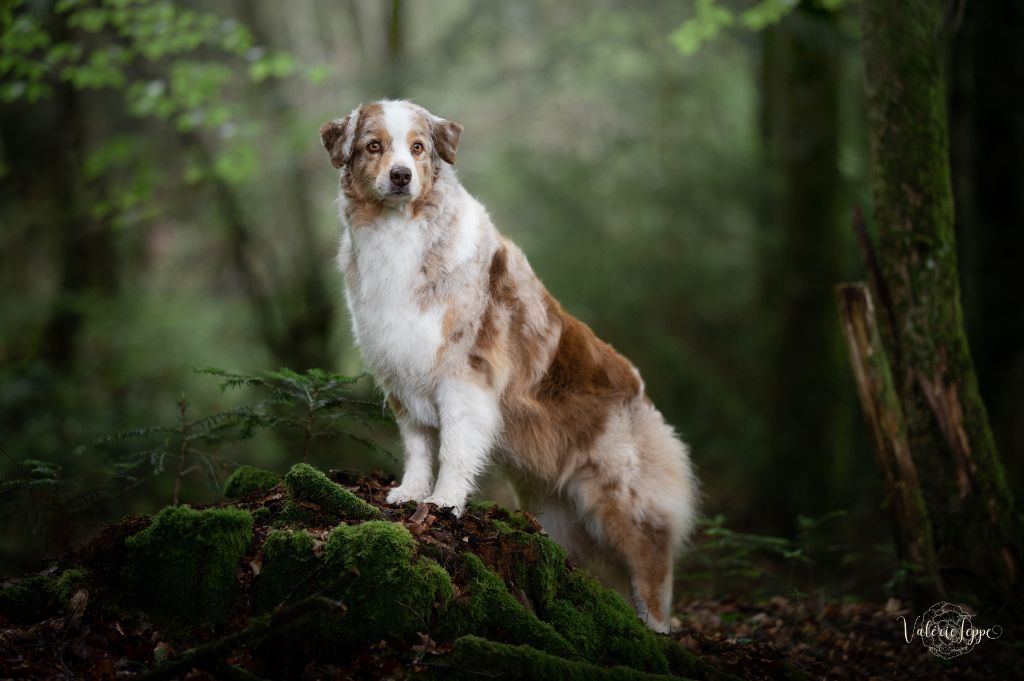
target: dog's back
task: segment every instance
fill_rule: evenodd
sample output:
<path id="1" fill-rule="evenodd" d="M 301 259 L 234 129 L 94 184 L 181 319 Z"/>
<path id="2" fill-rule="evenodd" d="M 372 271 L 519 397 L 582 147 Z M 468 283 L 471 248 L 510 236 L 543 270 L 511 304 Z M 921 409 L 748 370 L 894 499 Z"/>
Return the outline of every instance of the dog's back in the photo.
<path id="1" fill-rule="evenodd" d="M 601 554 L 628 576 L 638 613 L 655 629 L 668 630 L 673 558 L 693 525 L 697 492 L 686 449 L 650 402 L 637 370 L 584 324 L 567 313 L 545 289 L 518 248 L 498 234 L 484 208 L 463 189 L 451 168 L 461 128 L 407 102 L 386 102 L 359 108 L 348 117 L 325 125 L 321 136 L 342 174 L 342 216 L 346 226 L 338 261 L 346 279 L 346 296 L 356 336 L 366 362 L 390 397 L 406 450 L 406 470 L 401 485 L 389 492 L 389 501 L 422 500 L 460 509 L 491 454 L 508 470 L 525 507 L 535 512 L 549 533 L 580 561 Z M 441 464 L 434 484 L 432 459 L 436 451 Z"/>

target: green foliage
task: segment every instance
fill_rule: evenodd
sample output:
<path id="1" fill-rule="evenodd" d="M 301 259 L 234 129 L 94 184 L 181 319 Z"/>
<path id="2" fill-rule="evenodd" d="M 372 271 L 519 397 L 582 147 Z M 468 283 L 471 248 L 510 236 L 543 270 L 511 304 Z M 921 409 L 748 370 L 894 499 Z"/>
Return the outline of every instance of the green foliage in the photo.
<path id="1" fill-rule="evenodd" d="M 670 36 L 670 40 L 681 53 L 688 56 L 696 53 L 702 45 L 714 39 L 724 30 L 738 24 L 751 31 L 759 31 L 779 22 L 800 4 L 800 0 L 758 0 L 754 5 L 738 11 L 724 6 L 717 0 L 695 0 L 695 15 L 677 28 Z M 833 12 L 846 4 L 847 0 L 816 0 L 815 5 Z"/>
<path id="2" fill-rule="evenodd" d="M 707 539 L 706 543 L 702 543 L 700 550 L 688 553 L 685 559 L 686 565 L 681 575 L 685 580 L 704 584 L 709 590 L 718 585 L 727 584 L 727 588 L 737 588 L 737 584 L 763 585 L 768 575 L 766 569 L 773 559 L 788 562 L 795 561 L 802 562 L 805 557 L 793 541 L 785 538 L 737 532 L 725 527 L 725 517 L 719 514 L 711 518 L 701 519 L 700 530 Z"/>
<path id="3" fill-rule="evenodd" d="M 302 509 L 311 509 L 327 517 L 333 525 L 342 519 L 365 520 L 381 517 L 379 510 L 333 482 L 324 474 L 308 464 L 300 463 L 293 466 L 285 477 L 285 485 L 291 498 L 289 506 L 285 511 L 290 520 L 303 515 Z"/>
<path id="4" fill-rule="evenodd" d="M 715 596 L 719 591 L 731 593 L 750 593 L 756 598 L 804 588 L 818 588 L 824 586 L 816 582 L 823 572 L 833 568 L 846 571 L 856 564 L 891 564 L 891 550 L 877 549 L 855 545 L 838 544 L 833 540 L 837 530 L 835 521 L 846 517 L 845 511 L 837 510 L 816 518 L 799 515 L 796 535 L 793 539 L 775 536 L 738 532 L 727 527 L 725 517 L 721 514 L 701 519 L 694 549 L 685 553 L 676 576 L 695 587 L 701 586 L 708 596 Z"/>
<path id="5" fill-rule="evenodd" d="M 280 476 L 275 473 L 251 466 L 243 465 L 234 470 L 224 483 L 224 497 L 229 498 L 239 498 L 259 492 L 264 492 L 275 486 L 280 480 Z"/>
<path id="6" fill-rule="evenodd" d="M 77 450 L 80 455 L 96 450 L 108 455 L 110 473 L 124 485 L 136 484 L 146 475 L 160 476 L 173 463 L 176 491 L 181 478 L 200 471 L 213 492 L 221 493 L 219 470 L 233 465 L 233 460 L 221 452 L 226 448 L 249 440 L 258 432 L 278 432 L 285 436 L 297 431 L 301 438 L 303 459 L 307 458 L 311 447 L 320 440 L 345 438 L 376 451 L 388 453 L 374 442 L 349 430 L 354 425 L 368 428 L 378 423 L 390 423 L 390 416 L 379 404 L 352 397 L 352 388 L 359 379 L 313 370 L 302 374 L 285 369 L 254 376 L 235 374 L 208 368 L 198 373 L 222 378 L 221 390 L 249 387 L 263 393 L 262 398 L 250 403 L 196 419 L 189 415 L 189 404 L 183 397 L 177 401 L 178 424 L 141 427 L 105 436 Z M 246 467 L 235 474 L 229 496 L 234 496 L 270 483 L 273 474 Z M 125 448 L 125 442 L 143 441 L 142 448 Z M 351 512 L 367 513 L 357 499 Z M 177 491 L 172 503 L 178 503 Z"/>
<path id="7" fill-rule="evenodd" d="M 355 423 L 367 427 L 380 423 L 393 423 L 391 415 L 381 404 L 352 397 L 352 388 L 362 377 L 343 376 L 316 369 L 301 373 L 285 368 L 255 376 L 230 373 L 219 369 L 207 368 L 199 372 L 222 378 L 222 390 L 244 387 L 256 388 L 267 394 L 266 399 L 250 407 L 259 410 L 262 425 L 279 430 L 298 432 L 302 438 L 302 458 L 307 461 L 310 448 L 320 439 L 348 439 L 384 454 L 395 460 L 391 454 L 372 441 L 354 434 L 351 430 L 339 428 L 338 424 Z"/>
<path id="8" fill-rule="evenodd" d="M 192 54 L 221 54 L 246 62 L 253 81 L 290 75 L 297 68 L 289 54 L 273 53 L 255 46 L 251 32 L 241 23 L 164 0 L 61 0 L 51 21 L 45 23 L 24 0 L 6 3 L 0 15 L 0 76 L 5 81 L 0 96 L 4 101 L 26 100 L 33 101 L 52 95 L 54 82 L 65 81 L 80 89 L 111 88 L 125 90 L 128 108 L 138 114 L 174 118 L 186 129 L 219 122 L 206 116 L 204 111 L 226 106 L 217 86 L 225 83 L 230 73 L 221 65 L 192 61 Z M 62 35 L 73 30 L 96 37 L 95 41 L 66 40 Z M 154 64 L 167 63 L 171 78 L 164 80 L 152 71 Z"/>
<path id="9" fill-rule="evenodd" d="M 156 515 L 148 527 L 125 541 L 129 551 L 125 569 L 126 605 L 138 608 L 158 621 L 181 625 L 216 625 L 224 622 L 235 606 L 239 593 L 236 572 L 252 538 L 252 516 L 248 511 L 232 508 L 199 511 L 184 507 L 166 507 Z"/>

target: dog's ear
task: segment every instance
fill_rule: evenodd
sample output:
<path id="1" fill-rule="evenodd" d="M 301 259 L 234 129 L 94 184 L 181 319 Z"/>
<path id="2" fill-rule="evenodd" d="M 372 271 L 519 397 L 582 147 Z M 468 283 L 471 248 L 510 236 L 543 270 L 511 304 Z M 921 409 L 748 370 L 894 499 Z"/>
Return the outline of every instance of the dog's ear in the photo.
<path id="1" fill-rule="evenodd" d="M 431 134 L 433 146 L 440 158 L 450 165 L 455 165 L 456 151 L 463 128 L 461 124 L 443 119 L 435 116 L 431 124 Z"/>
<path id="2" fill-rule="evenodd" d="M 355 133 L 360 113 L 361 107 L 357 107 L 346 117 L 326 122 L 321 127 L 319 132 L 322 144 L 329 154 L 331 162 L 334 168 L 340 168 L 347 164 L 351 157 Z"/>

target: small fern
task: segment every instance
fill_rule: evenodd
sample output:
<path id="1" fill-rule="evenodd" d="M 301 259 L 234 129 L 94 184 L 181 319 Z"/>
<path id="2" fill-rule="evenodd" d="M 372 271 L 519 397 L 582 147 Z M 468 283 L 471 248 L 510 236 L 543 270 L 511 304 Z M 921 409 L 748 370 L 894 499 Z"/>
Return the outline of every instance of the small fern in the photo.
<path id="1" fill-rule="evenodd" d="M 134 487 L 149 477 L 157 477 L 172 471 L 175 478 L 171 503 L 179 505 L 182 481 L 192 474 L 202 474 L 209 488 L 218 495 L 222 493 L 219 470 L 238 466 L 237 462 L 223 454 L 224 447 L 248 440 L 260 432 L 297 433 L 302 437 L 302 461 L 307 461 L 312 444 L 321 439 L 347 438 L 395 460 L 394 456 L 375 442 L 352 431 L 351 425 L 371 430 L 374 425 L 393 422 L 390 414 L 381 403 L 354 397 L 355 385 L 364 378 L 338 375 L 315 369 L 304 373 L 283 369 L 252 375 L 238 374 L 215 368 L 203 368 L 196 372 L 221 379 L 221 391 L 247 388 L 255 391 L 258 400 L 211 415 L 191 416 L 189 403 L 183 394 L 176 402 L 177 411 L 175 423 L 129 429 L 105 436 L 77 449 L 75 453 L 103 452 L 108 455 L 108 472 L 125 487 Z M 145 446 L 137 448 L 125 447 L 125 442 L 144 442 Z"/>

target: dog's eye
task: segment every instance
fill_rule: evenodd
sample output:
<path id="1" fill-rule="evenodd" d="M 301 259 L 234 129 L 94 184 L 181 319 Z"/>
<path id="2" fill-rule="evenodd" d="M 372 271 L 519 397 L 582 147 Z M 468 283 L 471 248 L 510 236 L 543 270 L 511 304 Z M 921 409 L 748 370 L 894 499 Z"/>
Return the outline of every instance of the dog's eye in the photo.
<path id="1" fill-rule="evenodd" d="M 381 150 L 381 146 L 380 142 L 376 140 L 371 140 L 367 145 L 367 150 L 372 153 L 376 153 Z"/>
<path id="2" fill-rule="evenodd" d="M 417 154 L 422 152 L 424 148 L 422 143 L 418 142 L 416 142 L 411 146 L 413 153 Z"/>

